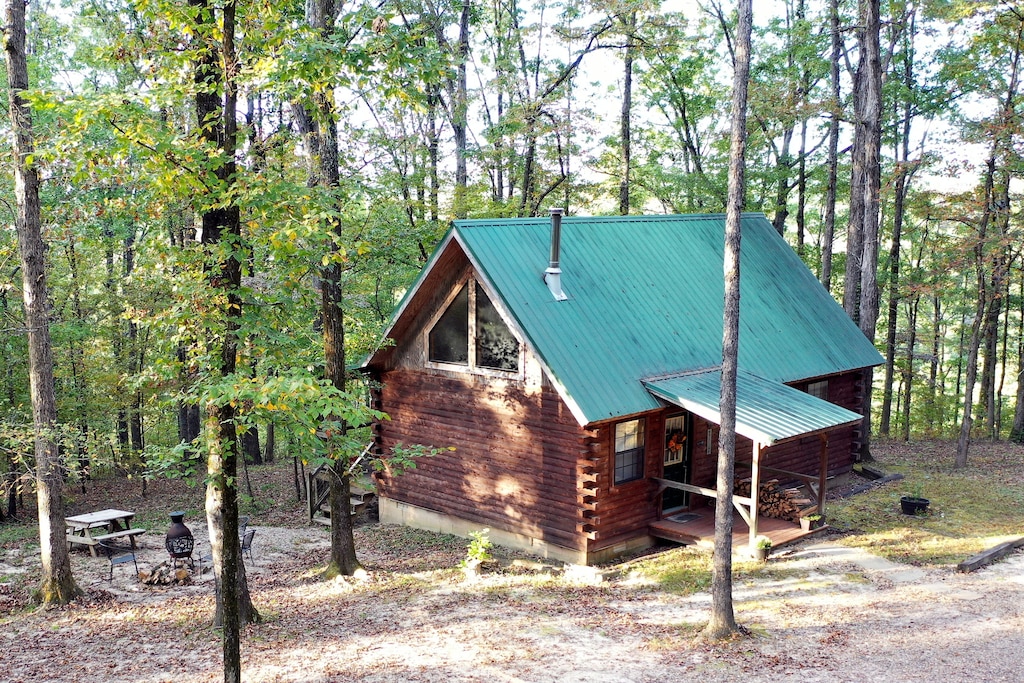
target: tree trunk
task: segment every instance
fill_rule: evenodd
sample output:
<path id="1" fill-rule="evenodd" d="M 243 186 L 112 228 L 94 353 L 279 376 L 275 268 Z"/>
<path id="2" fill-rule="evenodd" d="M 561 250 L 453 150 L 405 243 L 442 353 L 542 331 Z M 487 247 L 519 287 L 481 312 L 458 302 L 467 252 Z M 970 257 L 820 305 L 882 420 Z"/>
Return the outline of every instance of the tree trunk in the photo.
<path id="1" fill-rule="evenodd" d="M 92 404 L 85 363 L 85 353 L 82 341 L 71 335 L 68 341 L 68 348 L 70 360 L 68 366 L 71 376 L 71 385 L 73 389 L 74 403 L 76 407 L 74 421 L 78 437 L 75 441 L 75 454 L 81 479 L 82 492 L 85 493 L 85 482 L 89 477 L 89 455 L 87 447 L 89 430 L 88 415 L 88 406 Z M 74 234 L 67 236 L 65 249 L 67 254 L 71 291 L 70 295 L 73 319 L 81 321 L 85 319 L 81 299 L 81 288 L 78 258 Z"/>
<path id="2" fill-rule="evenodd" d="M 733 512 L 732 498 L 735 460 L 736 383 L 739 345 L 741 217 L 744 203 L 747 90 L 749 78 L 752 19 L 752 0 L 738 0 L 739 18 L 736 41 L 731 122 L 731 137 L 724 263 L 725 293 L 723 323 L 723 348 L 720 401 L 721 423 L 719 441 L 716 489 L 715 535 L 712 583 L 712 614 L 704 634 L 710 639 L 723 639 L 737 633 L 732 596 L 732 546 Z"/>
<path id="3" fill-rule="evenodd" d="M 855 132 L 853 161 L 854 167 L 851 184 L 850 221 L 848 237 L 847 271 L 844 292 L 844 306 L 848 312 L 855 311 L 855 321 L 869 341 L 874 342 L 879 308 L 877 277 L 880 199 L 881 89 L 880 20 L 880 0 L 865 0 L 860 3 L 859 38 L 861 56 L 855 81 Z M 862 419 L 859 457 L 863 460 L 871 460 L 870 451 L 872 376 L 873 368 L 866 369 L 864 400 L 861 407 Z"/>
<path id="4" fill-rule="evenodd" d="M 931 350 L 929 368 L 927 410 L 927 428 L 930 435 L 934 435 L 936 422 L 939 426 L 940 433 L 944 423 L 944 416 L 940 414 L 940 410 L 938 397 L 939 391 L 938 373 L 940 364 L 939 360 L 944 336 L 942 332 L 942 303 L 940 295 L 936 294 L 932 296 L 932 311 Z"/>
<path id="5" fill-rule="evenodd" d="M 1011 249 L 1017 242 L 1010 234 L 1010 187 L 1013 168 L 1019 163 L 1015 145 L 1015 134 L 1018 129 L 1017 92 L 1020 82 L 1021 57 L 1024 38 L 1024 18 L 1019 11 L 1012 9 L 1008 13 L 1017 23 L 1015 41 L 1010 60 L 1007 89 L 993 133 L 992 154 L 989 160 L 988 177 L 990 181 L 986 195 L 986 222 L 995 232 L 989 246 L 982 245 L 984 250 L 992 253 L 985 257 L 989 267 L 988 293 L 981 332 L 984 346 L 984 362 L 981 381 L 981 399 L 984 403 L 986 431 L 991 438 L 998 438 L 997 414 L 996 373 L 999 323 L 1006 291 Z M 982 242 L 988 237 L 982 233 Z"/>
<path id="6" fill-rule="evenodd" d="M 73 577 L 65 533 L 62 471 L 55 435 L 58 430 L 49 321 L 49 308 L 45 266 L 45 248 L 41 234 L 41 209 L 39 199 L 39 175 L 32 159 L 34 144 L 31 109 L 22 95 L 29 87 L 26 51 L 26 4 L 20 0 L 7 0 L 5 15 L 5 44 L 10 120 L 13 137 L 15 195 L 17 206 L 16 226 L 22 275 L 25 322 L 28 332 L 29 378 L 35 440 L 36 476 L 42 581 L 34 596 L 37 602 L 46 606 L 66 604 L 83 594 Z"/>
<path id="7" fill-rule="evenodd" d="M 1007 265 L 1007 256 L 1003 253 L 996 253 L 991 260 L 991 274 L 983 323 L 979 345 L 984 348 L 980 394 L 985 413 L 985 432 L 989 439 L 998 439 L 997 420 L 996 415 L 1000 398 L 996 391 L 996 376 L 998 353 L 999 324 L 1003 306 Z M 999 238 L 1004 240 L 1007 233 L 1004 226 Z M 996 224 L 1003 223 L 1003 216 L 996 216 Z"/>
<path id="8" fill-rule="evenodd" d="M 276 445 L 275 423 L 271 420 L 267 425 L 266 432 L 266 436 L 264 444 L 263 457 L 263 462 L 269 464 L 274 462 Z"/>
<path id="9" fill-rule="evenodd" d="M 955 469 L 965 468 L 967 464 L 973 423 L 974 393 L 977 376 L 978 359 L 986 313 L 991 295 L 987 288 L 988 278 L 985 267 L 986 259 L 986 243 L 994 204 L 996 164 L 996 152 L 988 159 L 983 191 L 984 205 L 982 217 L 975 237 L 974 256 L 977 285 L 977 303 L 971 330 L 964 384 L 963 410 L 954 464 Z"/>
<path id="10" fill-rule="evenodd" d="M 249 464 L 262 465 L 262 452 L 260 446 L 258 425 L 250 425 L 245 428 L 241 435 L 241 444 L 242 456 Z"/>
<path id="11" fill-rule="evenodd" d="M 835 227 L 836 188 L 838 181 L 838 146 L 842 105 L 841 101 L 839 61 L 841 57 L 843 44 L 840 30 L 838 6 L 840 0 L 830 0 L 829 8 L 831 43 L 832 47 L 830 76 L 831 94 L 827 165 L 828 176 L 824 210 L 820 280 L 827 290 L 831 291 L 832 261 Z"/>
<path id="12" fill-rule="evenodd" d="M 341 392 L 346 389 L 344 306 L 341 265 L 333 258 L 321 270 L 321 310 L 325 363 L 325 377 Z M 323 576 L 330 577 L 337 574 L 352 575 L 359 569 L 350 514 L 349 477 L 347 473 L 348 453 L 332 453 L 331 481 L 329 487 L 329 501 L 331 512 L 331 559 Z M 340 185 L 337 126 L 333 99 L 335 90 L 332 86 L 323 88 L 314 98 L 316 113 L 314 124 L 308 135 L 311 148 L 318 150 L 310 162 L 311 184 L 331 194 L 336 193 Z M 331 0 L 311 0 L 307 5 L 307 23 L 326 40 L 334 30 L 335 3 Z M 342 227 L 338 219 L 329 219 L 324 229 L 332 235 L 335 250 L 344 251 Z M 469 2 L 463 5 L 463 20 L 468 22 Z M 347 428 L 344 421 L 339 421 L 343 436 Z"/>
<path id="13" fill-rule="evenodd" d="M 796 221 L 797 253 L 803 261 L 806 253 L 806 227 L 807 153 L 806 146 L 807 142 L 808 122 L 806 118 L 801 121 L 797 187 L 797 210 Z"/>
<path id="14" fill-rule="evenodd" d="M 954 465 L 955 469 L 963 469 L 967 465 L 973 419 L 973 394 L 976 381 L 981 329 L 985 306 L 983 291 L 979 291 L 977 308 L 970 338 L 964 386 L 963 413 L 961 417 L 961 422 Z"/>
<path id="15" fill-rule="evenodd" d="M 138 457 L 141 462 L 141 455 L 144 449 L 143 409 L 142 411 L 143 398 L 140 390 L 134 390 L 128 399 L 127 423 L 129 432 L 133 463 Z M 130 372 L 134 374 L 141 373 L 143 369 L 143 349 L 138 337 L 138 324 L 133 321 L 128 321 L 128 335 L 130 366 Z"/>
<path id="16" fill-rule="evenodd" d="M 343 453 L 336 453 L 330 470 L 329 501 L 331 512 L 331 560 L 324 574 L 327 579 L 338 574 L 349 576 L 361 568 L 357 558 L 350 512 L 350 476 L 347 472 L 349 458 Z M 345 332 L 342 313 L 343 292 L 340 281 L 341 276 L 340 267 L 336 264 L 322 275 L 322 308 L 326 367 L 325 374 L 335 387 L 343 391 L 346 387 L 345 366 Z M 342 437 L 348 426 L 341 421 Z"/>
<path id="17" fill-rule="evenodd" d="M 177 412 L 179 440 L 180 442 L 189 443 L 193 442 L 200 434 L 200 414 L 198 405 L 193 404 L 179 403 Z"/>
<path id="18" fill-rule="evenodd" d="M 260 616 L 251 603 L 237 532 L 237 493 L 239 449 L 235 409 L 230 402 L 207 407 L 207 468 L 206 513 L 214 564 L 217 605 L 214 622 L 222 631 L 224 679 L 227 683 L 241 683 L 240 624 L 259 622 Z M 213 37 L 217 32 L 214 8 L 205 0 L 190 0 L 190 7 L 195 11 L 197 48 L 194 66 L 194 78 L 196 86 L 196 120 L 200 122 L 199 134 L 207 145 L 218 150 L 224 160 L 207 171 L 217 178 L 207 185 L 229 188 L 236 180 L 235 162 L 237 95 L 234 79 L 237 67 L 235 49 L 235 1 L 227 0 L 223 5 L 219 55 Z M 241 228 L 239 207 L 230 200 L 202 213 L 202 243 L 211 251 L 221 251 L 209 279 L 211 288 L 219 288 L 226 303 L 222 310 L 223 324 L 219 364 L 214 370 L 222 379 L 232 376 L 237 370 L 238 337 L 242 313 L 241 286 Z M 217 95 L 223 91 L 223 105 Z"/>
<path id="19" fill-rule="evenodd" d="M 625 27 L 626 46 L 624 56 L 623 91 L 620 126 L 620 132 L 622 152 L 621 167 L 621 175 L 619 193 L 619 214 L 624 215 L 630 214 L 631 139 L 632 85 L 634 52 L 633 42 L 637 19 L 637 13 L 634 9 L 630 14 Z"/>
<path id="20" fill-rule="evenodd" d="M 895 202 L 893 236 L 889 254 L 889 272 L 886 335 L 886 350 L 884 371 L 883 394 L 879 431 L 882 436 L 889 436 L 892 404 L 895 363 L 899 297 L 899 268 L 904 190 L 906 186 L 905 175 L 902 171 L 898 171 L 895 186 Z"/>
<path id="21" fill-rule="evenodd" d="M 794 132 L 793 125 L 788 125 L 782 133 L 782 144 L 779 150 L 776 171 L 780 175 L 776 182 L 775 210 L 771 223 L 779 235 L 785 237 L 785 226 L 789 213 L 788 201 L 791 185 L 789 176 L 792 170 L 792 161 L 790 157 L 790 149 Z"/>
<path id="22" fill-rule="evenodd" d="M 457 81 L 452 124 L 456 148 L 456 178 L 454 202 L 454 213 L 456 218 L 465 218 L 467 214 L 466 198 L 468 181 L 467 158 L 468 154 L 467 143 L 468 112 L 467 77 L 467 64 L 469 57 L 469 28 L 471 9 L 470 0 L 463 0 L 459 24 L 460 28 L 457 59 Z"/>
<path id="23" fill-rule="evenodd" d="M 437 108 L 441 93 L 437 85 L 428 85 L 427 108 L 426 116 L 428 124 L 426 139 L 428 148 L 428 170 L 427 175 L 430 179 L 429 192 L 429 219 L 435 227 L 440 217 L 440 207 L 439 203 L 440 189 L 438 115 Z M 422 243 L 420 252 L 424 251 Z"/>
<path id="24" fill-rule="evenodd" d="M 1024 443 L 1024 270 L 1022 270 L 1022 279 L 1018 296 L 1020 304 L 1018 319 L 1019 323 L 1017 337 L 1017 361 L 1016 365 L 1018 372 L 1016 379 L 1017 385 L 1015 411 L 1009 437 L 1011 441 L 1018 443 Z"/>
<path id="25" fill-rule="evenodd" d="M 904 372 L 904 379 L 901 435 L 903 441 L 909 442 L 911 433 L 911 401 L 914 375 L 914 364 L 916 337 L 916 326 L 920 301 L 920 294 L 915 294 L 910 305 L 908 316 L 908 334 L 906 360 L 906 368 Z"/>

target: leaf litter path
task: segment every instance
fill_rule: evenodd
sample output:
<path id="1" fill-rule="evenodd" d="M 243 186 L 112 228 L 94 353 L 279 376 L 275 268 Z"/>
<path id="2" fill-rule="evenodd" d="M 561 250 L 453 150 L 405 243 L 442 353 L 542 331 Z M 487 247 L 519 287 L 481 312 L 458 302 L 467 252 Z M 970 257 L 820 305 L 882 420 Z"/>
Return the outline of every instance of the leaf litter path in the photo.
<path id="1" fill-rule="evenodd" d="M 708 681 L 830 681 L 953 680 L 1020 681 L 1019 653 L 1024 642 L 1024 553 L 970 575 L 897 566 L 861 552 L 821 542 L 799 546 L 771 560 L 771 575 L 735 585 L 737 620 L 752 630 L 752 637 L 711 648 L 692 637 L 710 610 L 708 594 L 682 597 L 664 593 L 629 575 L 591 584 L 512 567 L 468 584 L 456 568 L 466 541 L 411 533 L 398 527 L 374 525 L 357 529 L 357 544 L 370 574 L 363 580 L 318 581 L 314 570 L 326 560 L 327 534 L 320 528 L 257 527 L 256 566 L 247 563 L 253 597 L 266 621 L 245 630 L 242 643 L 243 679 L 248 682 L 449 681 L 564 682 L 661 682 L 668 678 Z M 92 578 L 88 600 L 61 610 L 4 617 L 1 681 L 221 681 L 219 639 L 208 623 L 212 610 L 212 584 L 207 576 L 193 586 L 148 589 L 117 575 L 112 584 L 94 579 L 106 573 L 106 562 L 75 553 L 76 576 Z M 146 563 L 158 558 L 162 539 L 145 537 Z"/>

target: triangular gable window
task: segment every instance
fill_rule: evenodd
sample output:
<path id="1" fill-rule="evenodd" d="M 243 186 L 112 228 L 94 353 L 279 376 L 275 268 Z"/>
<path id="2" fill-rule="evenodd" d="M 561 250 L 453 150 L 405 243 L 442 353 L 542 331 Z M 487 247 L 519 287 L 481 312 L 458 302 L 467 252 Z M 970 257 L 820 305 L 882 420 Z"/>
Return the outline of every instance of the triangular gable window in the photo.
<path id="1" fill-rule="evenodd" d="M 429 338 L 429 357 L 430 361 L 469 365 L 469 286 L 465 284 L 431 330 Z"/>
<path id="2" fill-rule="evenodd" d="M 430 330 L 428 338 L 428 357 L 431 362 L 460 365 L 476 368 L 513 372 L 518 371 L 520 362 L 520 344 L 505 323 L 489 298 L 474 280 L 469 280 L 458 292 Z"/>
<path id="3" fill-rule="evenodd" d="M 486 294 L 481 288 L 476 288 L 476 361 L 479 366 L 514 372 L 518 369 L 519 353 L 519 344 L 503 321 Z"/>

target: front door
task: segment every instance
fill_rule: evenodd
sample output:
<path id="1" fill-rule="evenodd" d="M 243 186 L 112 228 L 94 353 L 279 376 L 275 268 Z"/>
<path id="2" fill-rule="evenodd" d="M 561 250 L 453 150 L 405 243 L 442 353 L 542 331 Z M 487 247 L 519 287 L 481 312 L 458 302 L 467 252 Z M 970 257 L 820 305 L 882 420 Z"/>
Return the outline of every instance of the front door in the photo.
<path id="1" fill-rule="evenodd" d="M 690 423 L 689 414 L 681 413 L 667 417 L 665 425 L 665 438 L 663 479 L 684 483 L 690 483 L 690 473 L 691 451 L 689 441 Z M 689 493 L 678 489 L 666 488 L 662 495 L 662 511 L 689 507 Z"/>

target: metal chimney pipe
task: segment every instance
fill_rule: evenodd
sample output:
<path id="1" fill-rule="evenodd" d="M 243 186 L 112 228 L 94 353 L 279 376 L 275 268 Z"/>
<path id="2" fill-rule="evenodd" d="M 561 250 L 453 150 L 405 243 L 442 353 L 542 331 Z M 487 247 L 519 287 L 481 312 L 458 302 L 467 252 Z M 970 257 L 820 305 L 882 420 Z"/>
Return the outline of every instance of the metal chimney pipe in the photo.
<path id="1" fill-rule="evenodd" d="M 563 301 L 568 299 L 561 286 L 560 277 L 562 273 L 560 265 L 561 222 L 564 208 L 550 208 L 551 220 L 551 240 L 549 265 L 544 274 L 544 280 L 556 301 Z"/>
<path id="2" fill-rule="evenodd" d="M 551 234 L 550 257 L 549 269 L 555 269 L 559 268 L 560 254 L 561 226 L 561 221 L 564 209 L 562 208 L 550 208 L 551 223 Z"/>

